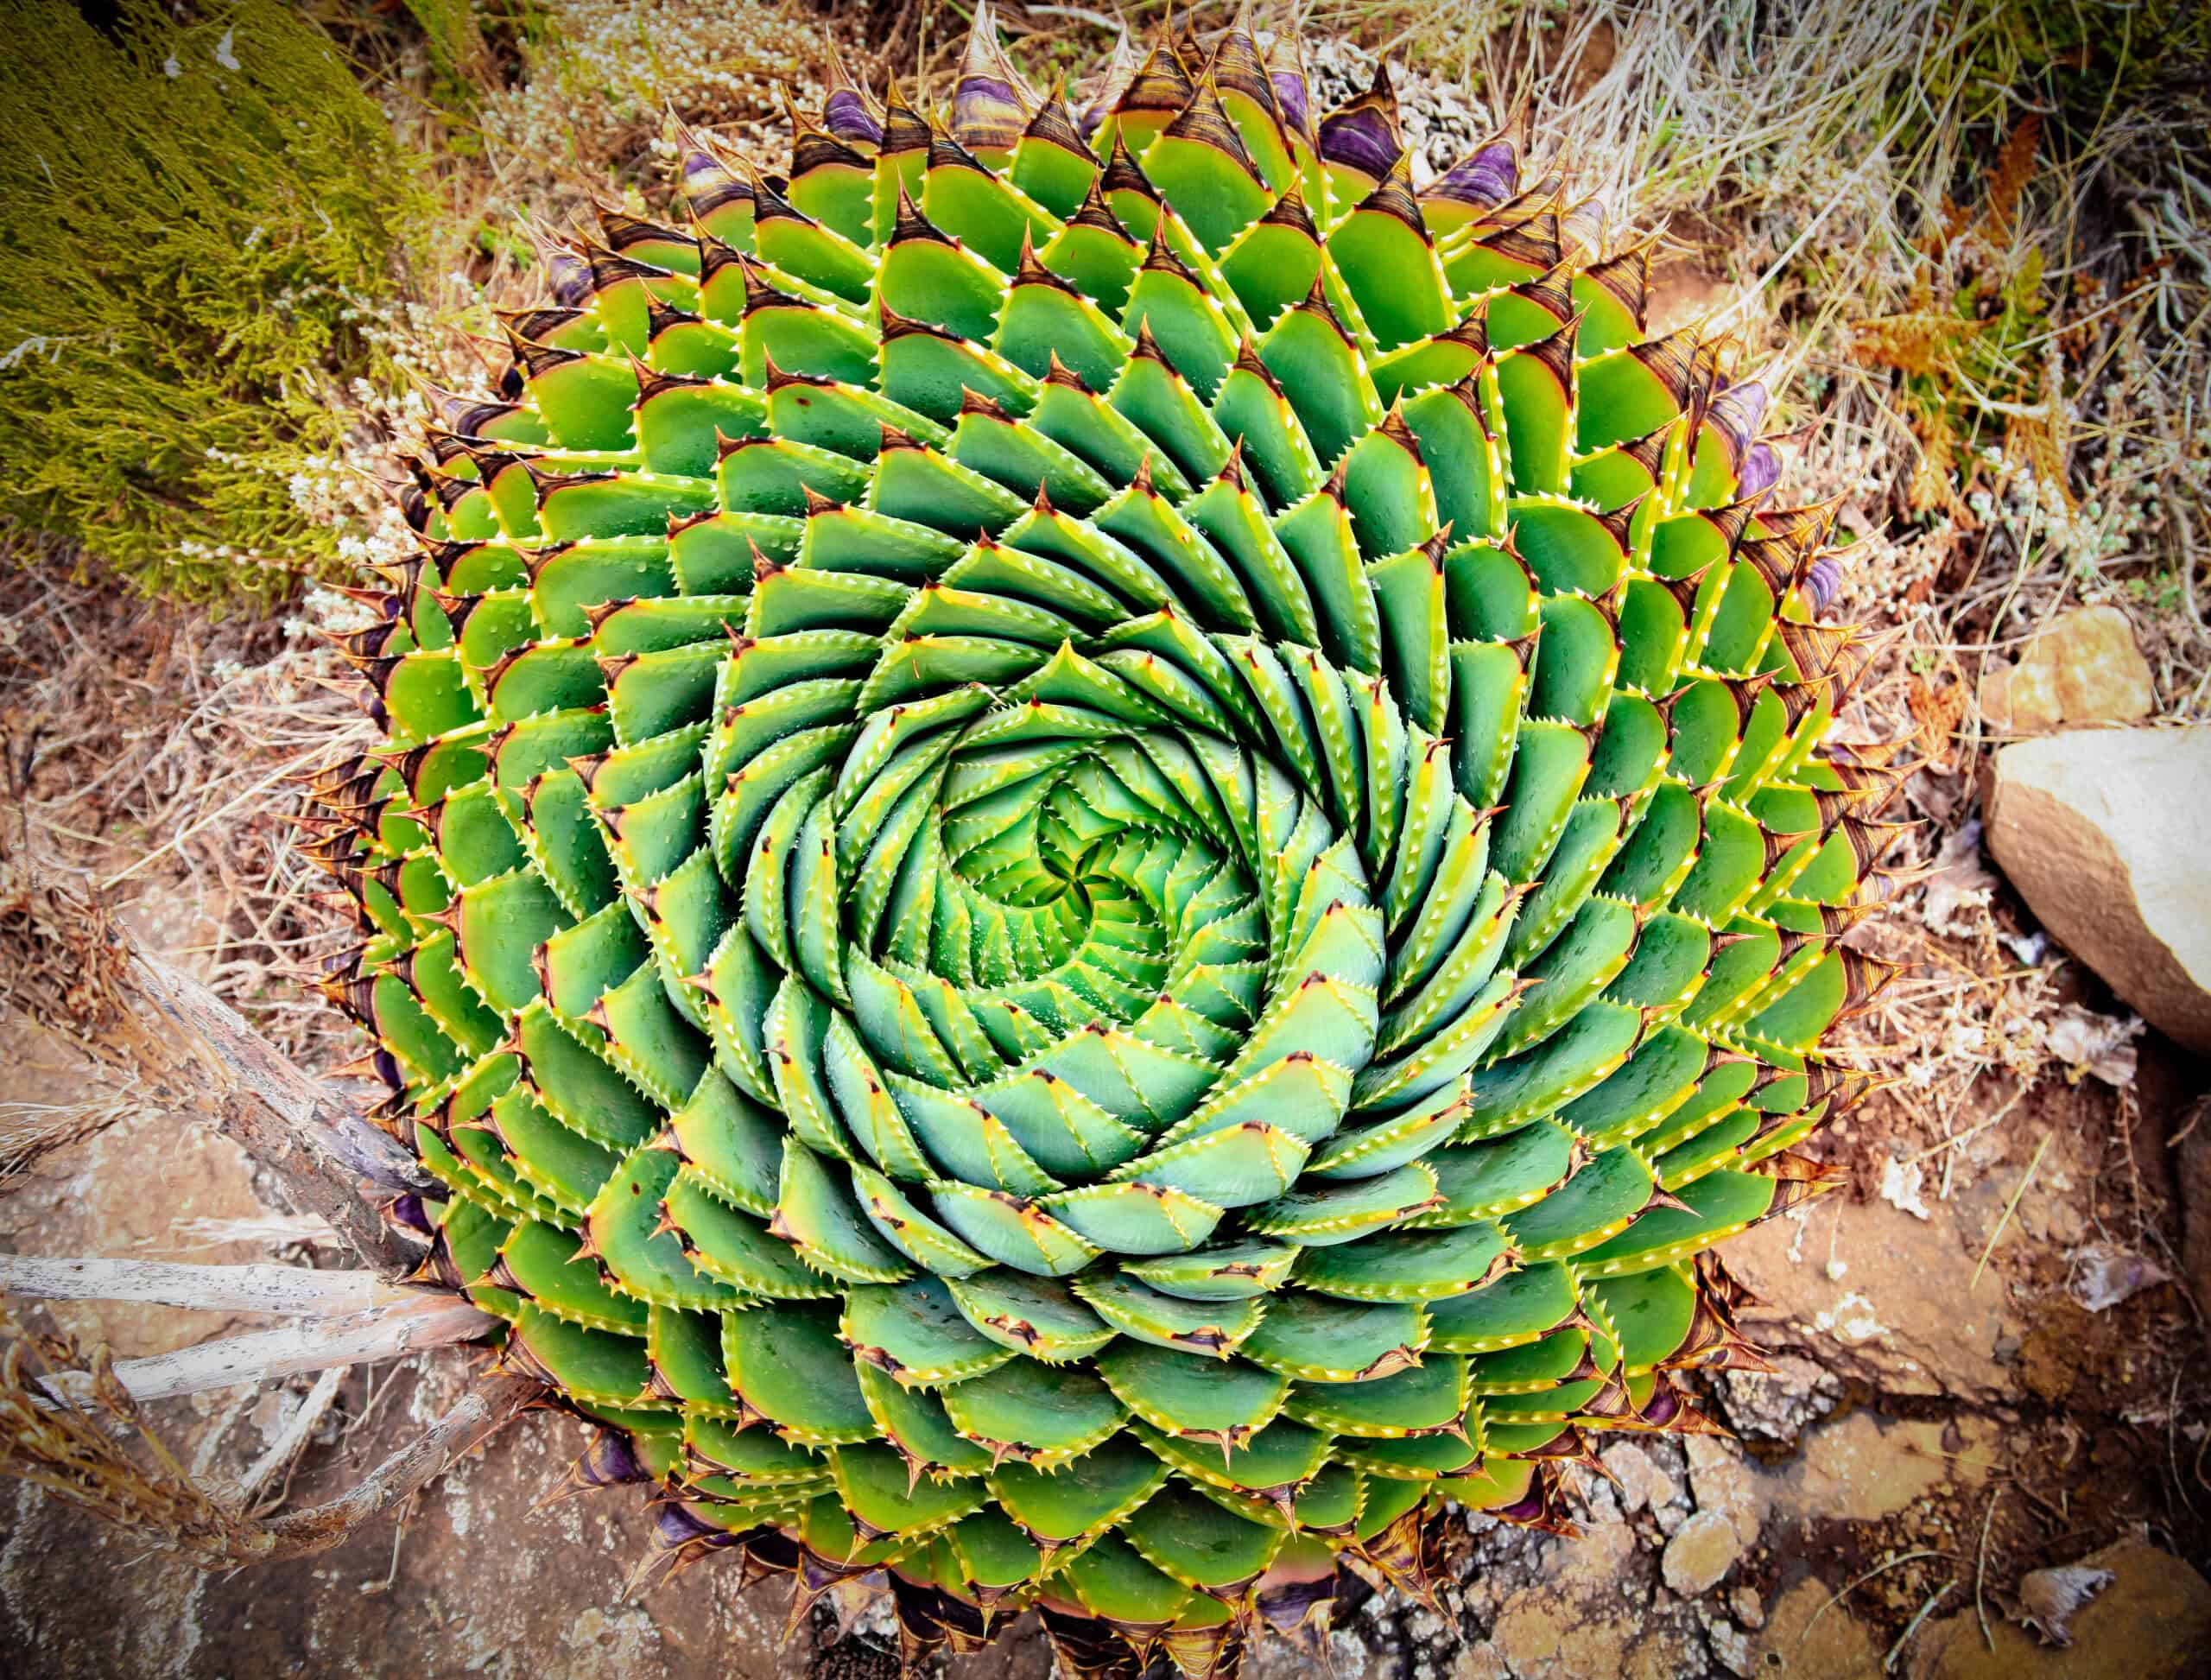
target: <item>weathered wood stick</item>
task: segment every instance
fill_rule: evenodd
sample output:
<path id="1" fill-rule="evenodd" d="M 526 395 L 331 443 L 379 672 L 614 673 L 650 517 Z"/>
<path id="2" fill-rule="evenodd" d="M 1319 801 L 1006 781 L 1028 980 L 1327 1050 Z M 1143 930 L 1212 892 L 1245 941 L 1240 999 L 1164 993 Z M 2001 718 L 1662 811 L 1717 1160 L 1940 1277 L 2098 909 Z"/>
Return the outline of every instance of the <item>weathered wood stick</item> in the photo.
<path id="1" fill-rule="evenodd" d="M 137 951 L 133 957 L 149 1003 L 174 1025 L 217 1076 L 219 1122 L 226 1133 L 275 1174 L 303 1208 L 323 1218 L 378 1274 L 395 1278 L 413 1269 L 420 1253 L 386 1223 L 365 1191 L 364 1182 L 393 1194 L 430 1188 L 431 1181 L 402 1145 L 339 1103 L 324 1085 L 286 1058 L 204 986 L 159 960 Z"/>
<path id="2" fill-rule="evenodd" d="M 198 1309 L 284 1315 L 320 1315 L 362 1311 L 420 1296 L 420 1292 L 391 1283 L 366 1269 L 321 1271 L 276 1264 L 210 1265 L 114 1258 L 58 1258 L 0 1253 L 0 1293 L 47 1300 L 136 1302 Z"/>
<path id="3" fill-rule="evenodd" d="M 242 1508 L 250 1506 L 264 1487 L 305 1450 L 309 1439 L 335 1402 L 349 1367 L 333 1366 L 321 1373 L 308 1393 L 294 1408 L 277 1435 L 257 1460 L 244 1470 L 235 1484 L 218 1490 L 222 1496 L 234 1499 Z"/>
<path id="4" fill-rule="evenodd" d="M 509 1423 L 543 1388 L 529 1378 L 497 1374 L 479 1382 L 421 1437 L 389 1456 L 350 1492 L 326 1504 L 277 1518 L 265 1526 L 270 1547 L 260 1555 L 271 1561 L 307 1556 L 339 1544 L 362 1526 L 416 1493 Z"/>
<path id="5" fill-rule="evenodd" d="M 111 1367 L 131 1398 L 144 1402 L 352 1364 L 394 1358 L 415 1349 L 473 1340 L 494 1327 L 498 1321 L 456 1296 L 408 1290 L 406 1299 L 362 1311 L 305 1320 L 271 1329 L 212 1340 L 169 1354 L 119 1360 Z M 93 1380 L 87 1372 L 61 1372 L 44 1382 L 55 1398 L 84 1406 L 94 1398 Z"/>

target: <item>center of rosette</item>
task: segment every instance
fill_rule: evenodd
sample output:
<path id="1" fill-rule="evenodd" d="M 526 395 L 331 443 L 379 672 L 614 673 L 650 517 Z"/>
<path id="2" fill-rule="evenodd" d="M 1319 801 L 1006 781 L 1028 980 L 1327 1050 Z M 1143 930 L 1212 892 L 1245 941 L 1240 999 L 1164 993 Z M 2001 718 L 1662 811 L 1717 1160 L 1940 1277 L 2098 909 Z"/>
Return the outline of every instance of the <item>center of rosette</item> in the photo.
<path id="1" fill-rule="evenodd" d="M 1358 853 L 1284 770 L 1220 737 L 1032 694 L 1002 701 L 966 687 L 879 710 L 851 726 L 845 755 L 790 781 L 744 846 L 726 847 L 758 946 L 791 960 L 761 1019 L 764 1056 L 796 1143 L 849 1163 L 872 1237 L 824 1269 L 859 1272 L 867 1248 L 953 1277 L 996 1263 L 1044 1276 L 1078 1272 L 1105 1254 L 1173 1255 L 1206 1243 L 1232 1212 L 1280 1199 L 1340 1124 L 1375 1045 L 1384 949 L 1382 924 Z M 808 1251 L 804 1214 L 786 1213 L 792 1239 Z"/>

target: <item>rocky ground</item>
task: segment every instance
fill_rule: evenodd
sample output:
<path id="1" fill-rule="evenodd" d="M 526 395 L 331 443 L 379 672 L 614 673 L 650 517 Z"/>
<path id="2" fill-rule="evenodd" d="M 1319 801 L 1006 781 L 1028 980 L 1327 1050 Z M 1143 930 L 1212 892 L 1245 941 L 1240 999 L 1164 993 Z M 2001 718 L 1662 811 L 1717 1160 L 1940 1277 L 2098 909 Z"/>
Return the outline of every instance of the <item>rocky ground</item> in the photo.
<path id="1" fill-rule="evenodd" d="M 2192 1672 L 2211 1625 L 2206 1556 L 2200 1288 L 2177 1264 L 2111 1239 L 2141 1195 L 2170 1252 L 2204 1260 L 2201 1139 L 2163 1146 L 2199 1108 L 2205 1070 L 2153 1036 L 2142 1043 L 2132 1088 L 2050 1081 L 2007 1122 L 2013 1157 L 1900 1206 L 1864 1189 L 1827 1198 L 1731 1246 L 1730 1265 L 1761 1300 L 1745 1317 L 1777 1371 L 1720 1378 L 1710 1398 L 1733 1439 L 1616 1439 L 1578 1490 L 1579 1538 L 1541 1538 L 1475 1519 L 1453 1538 L 1453 1568 L 1433 1609 L 1381 1593 L 1340 1616 L 1332 1656 L 1340 1676 L 1543 1680 L 1622 1675 L 2176 1676 Z M 648 1529 L 643 1500 L 620 1489 L 541 1506 L 583 1431 L 544 1413 L 527 1418 L 386 1525 L 311 1563 L 208 1575 L 17 1487 L 0 1506 L 0 1670 L 36 1676 L 345 1674 L 890 1676 L 896 1662 L 878 1628 L 843 1628 L 827 1606 L 788 1632 L 782 1591 L 706 1564 L 630 1602 L 620 1592 Z M 214 1259 L 332 1258 L 308 1225 L 271 1216 L 247 1160 L 219 1137 L 141 1113 L 41 1163 L 0 1201 L 0 1240 L 20 1252 Z M 350 1375 L 276 1493 L 295 1508 L 333 1495 L 439 1413 L 469 1378 L 471 1358 L 451 1351 Z M 304 1377 L 274 1392 L 224 1392 L 156 1407 L 157 1424 L 201 1476 L 238 1477 L 307 1399 Z M 163 1351 L 232 1326 L 154 1307 L 67 1307 L 54 1315 L 67 1328 L 136 1353 Z M 1024 1628 L 990 1655 L 950 1664 L 956 1673 L 1041 1677 L 1050 1666 L 1042 1638 Z M 1906 1123 L 1875 1105 L 1839 1151 L 1866 1182 Z M 60 1075 L 12 1033 L 8 1061 L 35 1080 Z M 1303 1671 L 1302 1658 L 1277 1649 L 1252 1664 L 1268 1680 Z M 159 1162 L 164 1196 L 144 1195 L 145 1162 Z"/>
<path id="2" fill-rule="evenodd" d="M 1847 1186 L 1728 1246 L 1727 1263 L 1760 1299 L 1743 1317 L 1776 1371 L 1716 1379 L 1708 1406 L 1733 1432 L 1713 1440 L 1614 1439 L 1574 1492 L 1578 1538 L 1543 1538 L 1477 1519 L 1457 1529 L 1436 1607 L 1381 1592 L 1342 1607 L 1330 1655 L 1342 1680 L 1543 1680 L 1620 1676 L 2170 1677 L 2203 1672 L 2211 1633 L 2211 1378 L 2203 1314 L 2211 1293 L 2211 894 L 2203 890 L 2211 741 L 2170 616 L 2023 589 L 2012 618 L 1979 607 L 1937 624 L 1921 611 L 2006 567 L 1993 521 L 1973 540 L 1866 544 L 1847 584 L 1852 612 L 1917 626 L 1866 686 L 1862 737 L 1919 736 L 1932 761 L 1908 794 L 1934 876 L 1866 937 L 1916 969 L 1868 1038 L 1906 1046 L 1905 1081 L 1821 1138 Z M 0 1484 L 0 1673 L 41 1677 L 368 1675 L 867 1677 L 896 1670 L 885 1630 L 822 1607 L 789 1630 L 782 1590 L 708 1563 L 631 1601 L 621 1591 L 649 1527 L 642 1498 L 624 1490 L 542 1505 L 584 1434 L 560 1416 L 532 1414 L 384 1524 L 310 1563 L 208 1575 L 14 1483 Z M 337 1038 L 276 973 L 314 948 L 301 867 L 275 821 L 274 774 L 330 724 L 299 623 L 222 626 L 0 580 L 0 786 L 47 855 L 98 878 L 125 869 L 135 932 L 202 975 L 309 1060 L 338 1060 Z M 0 1182 L 0 1250 L 59 1256 L 346 1264 L 225 1138 L 87 1084 L 73 1060 L 16 1020 L 0 1020 L 0 1144 L 13 1129 L 111 1104 L 122 1118 Z M 345 1375 L 161 1403 L 150 1419 L 198 1477 L 235 1483 L 295 1425 L 310 1424 L 307 1448 L 253 1492 L 264 1508 L 294 1510 L 333 1496 L 438 1416 L 471 1379 L 472 1357 L 450 1350 Z M 258 1322 L 138 1306 L 67 1306 L 51 1322 L 125 1354 L 156 1354 Z M 1844 459 L 1836 445 L 1810 489 L 1848 491 L 1847 529 L 1885 529 L 1896 460 Z M 1027 1625 L 957 1674 L 1042 1677 L 1051 1666 L 1042 1637 Z M 1662 275 L 1661 316 L 1685 320 L 1724 295 L 1716 272 L 1681 262 Z M 1445 136 L 1460 109 L 1438 79 L 1407 107 Z M 1274 1648 L 1247 1672 L 1281 1680 L 1308 1664 Z M 1364 61 L 1321 70 L 1363 86 Z"/>

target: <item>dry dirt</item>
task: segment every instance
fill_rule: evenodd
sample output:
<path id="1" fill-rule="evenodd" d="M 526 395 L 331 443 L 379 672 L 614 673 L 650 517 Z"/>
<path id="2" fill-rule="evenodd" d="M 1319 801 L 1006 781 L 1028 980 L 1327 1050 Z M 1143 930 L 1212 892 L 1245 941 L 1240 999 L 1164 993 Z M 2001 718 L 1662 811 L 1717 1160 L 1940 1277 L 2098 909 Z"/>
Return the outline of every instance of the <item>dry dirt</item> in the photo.
<path id="1" fill-rule="evenodd" d="M 2211 1293 L 2211 1069 L 2149 1036 L 2130 1088 L 2051 1075 L 2006 1112 L 1999 1078 L 1983 1079 L 1941 1118 L 1878 1098 L 1818 1145 L 1851 1170 L 1848 1187 L 1728 1246 L 1727 1262 L 1761 1299 L 1744 1317 L 1777 1373 L 1716 1379 L 1708 1403 L 1735 1432 L 1725 1441 L 1618 1438 L 1576 1491 L 1577 1539 L 1540 1538 L 1476 1518 L 1460 1531 L 1439 1610 L 1374 1594 L 1340 1613 L 1331 1656 L 1341 1680 L 1585 1680 L 1735 1674 L 1827 1680 L 1893 1672 L 1917 1680 L 2200 1674 L 2211 1639 L 2211 1381 L 2202 1313 Z M 867 1677 L 896 1671 L 883 1629 L 842 1626 L 825 1607 L 789 1632 L 782 1591 L 709 1563 L 631 1602 L 621 1592 L 650 1525 L 642 1497 L 620 1489 L 538 1508 L 585 1439 L 572 1420 L 532 1414 L 388 1523 L 307 1563 L 205 1575 L 14 1484 L 0 1484 L 0 1674 L 39 1677 L 462 1676 Z M 224 1140 L 159 1113 L 138 1113 L 0 1183 L 0 1249 L 40 1254 L 345 1264 L 335 1249 L 284 1246 L 251 1165 Z M 190 849 L 194 871 L 137 882 L 136 924 L 150 943 L 200 966 L 275 960 L 299 922 L 256 840 Z M 448 1352 L 354 1373 L 280 1490 L 285 1510 L 329 1499 L 439 1415 L 470 1379 L 471 1356 Z M 41 689 L 76 762 L 50 762 L 46 782 L 115 792 L 61 812 L 100 868 L 132 859 L 164 825 L 154 796 L 126 799 L 105 767 L 181 730 L 173 712 L 128 698 L 88 720 L 75 689 Z M 235 1475 L 257 1458 L 311 1385 L 302 1378 L 272 1393 L 221 1392 L 154 1408 L 155 1425 L 201 1475 Z M 53 1315 L 71 1333 L 145 1354 L 248 1325 L 157 1309 L 104 1305 Z M 81 639 L 104 651 L 88 685 L 175 691 L 167 631 L 78 616 Z M 81 1094 L 67 1061 L 14 1022 L 0 1020 L 0 1103 L 70 1103 Z M 2071 1620 L 2071 1646 L 2024 1626 L 2037 1571 L 2081 1563 L 2112 1578 Z M 945 1664 L 959 1675 L 1040 1677 L 1051 1667 L 1042 1638 L 1025 1623 L 988 1655 Z M 1686 262 L 1661 272 L 1658 324 L 1694 317 L 1718 283 Z M 1920 809 L 1953 832 L 1970 809 L 1965 765 Z M 0 636 L 0 737 L 22 721 L 15 650 Z M 1883 1163 L 1925 1152 L 1922 1188 L 1884 1198 Z M 2163 1279 L 2107 1305 L 2094 1286 L 2114 1265 Z M 1283 1680 L 1308 1667 L 1280 1647 L 1261 1651 L 1246 1673 Z M 224 648 L 257 666 L 278 638 L 268 627 Z M 1999 921 L 2014 935 L 2033 929 L 1999 886 Z M 228 1220 L 264 1227 L 259 1240 L 212 1239 Z M 205 669 L 212 645 L 193 642 L 182 665 Z M 213 976 L 233 997 L 254 990 L 233 972 Z M 2092 986 L 2071 1000 L 2111 1013 Z"/>
<path id="2" fill-rule="evenodd" d="M 1974 1676 L 2182 1675 L 2211 1623 L 2202 1520 L 2201 1329 L 2187 1291 L 2168 1280 L 2096 1312 L 2076 1299 L 2081 1249 L 2131 1225 L 2138 1195 L 2150 1240 L 2179 1253 L 2184 1225 L 2163 1143 L 2195 1104 L 2206 1070 L 2151 1040 L 2131 1104 L 2095 1081 L 2045 1086 L 2004 1124 L 2015 1146 L 1915 1216 L 1878 1197 L 1846 1190 L 1730 1246 L 1729 1262 L 1762 1300 L 1745 1318 L 1778 1372 L 1724 1378 L 1711 1398 L 1737 1433 L 1726 1442 L 1619 1438 L 1604 1454 L 1616 1480 L 1582 1483 L 1579 1539 L 1542 1539 L 1475 1519 L 1437 1613 L 1384 1593 L 1340 1617 L 1333 1657 L 1341 1677 L 1554 1677 L 1723 1674 Z M 649 1526 L 642 1499 L 619 1490 L 536 1508 L 584 1440 L 575 1423 L 534 1414 L 386 1525 L 316 1561 L 208 1576 L 16 1487 L 0 1499 L 0 1670 L 29 1676 L 356 1674 L 890 1676 L 896 1665 L 879 1630 L 841 1628 L 825 1607 L 786 1637 L 783 1594 L 706 1564 L 630 1603 L 620 1588 Z M 214 1260 L 307 1252 L 195 1239 L 178 1222 L 265 1219 L 249 1163 L 223 1139 L 142 1113 L 39 1163 L 0 1196 L 0 1242 L 20 1252 Z M 449 1352 L 352 1374 L 283 1493 L 292 1508 L 331 1496 L 439 1413 L 469 1377 L 470 1357 Z M 234 1474 L 257 1455 L 307 1385 L 276 1395 L 221 1392 L 155 1409 L 167 1437 L 205 1474 Z M 2023 1575 L 2089 1556 L 2117 1578 L 2076 1620 L 2070 1651 L 2012 1626 Z M 56 1315 L 73 1332 L 138 1354 L 236 1327 L 156 1308 L 70 1307 Z M 957 1673 L 1041 1677 L 1050 1666 L 1041 1637 L 1024 1627 L 990 1655 L 950 1664 Z M 11 1023 L 0 1045 L 19 1081 L 67 1098 L 67 1070 Z M 1900 1119 L 1875 1104 L 1835 1147 L 1865 1179 Z M 1251 1665 L 1270 1680 L 1302 1671 L 1301 1659 L 1276 1650 Z M 2035 1139 L 2053 1140 L 2007 1221 Z"/>

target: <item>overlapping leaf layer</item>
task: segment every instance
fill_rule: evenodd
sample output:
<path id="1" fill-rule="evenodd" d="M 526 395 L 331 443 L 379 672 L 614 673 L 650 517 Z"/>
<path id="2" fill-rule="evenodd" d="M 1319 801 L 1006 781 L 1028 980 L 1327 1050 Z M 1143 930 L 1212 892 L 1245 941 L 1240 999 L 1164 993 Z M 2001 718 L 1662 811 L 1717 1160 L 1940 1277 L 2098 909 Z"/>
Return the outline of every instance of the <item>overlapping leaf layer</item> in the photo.
<path id="1" fill-rule="evenodd" d="M 1884 774 L 1818 750 L 1864 649 L 1811 612 L 1823 511 L 1779 505 L 1757 384 L 1733 384 L 1699 333 L 1644 337 L 1645 250 L 1601 251 L 1601 219 L 1499 139 L 1416 192 L 1384 86 L 1315 124 L 1294 52 L 1232 30 L 1201 68 L 1166 43 L 1077 108 L 1023 89 L 984 22 L 945 125 L 839 79 L 774 178 L 690 143 L 683 232 L 618 215 L 554 267 L 554 303 L 511 319 L 515 365 L 502 401 L 451 403 L 411 508 L 424 544 L 348 649 L 372 682 L 389 745 L 325 779 L 322 852 L 357 898 L 369 937 L 326 987 L 374 1032 L 395 1121 L 440 1183 L 433 1269 L 508 1322 L 507 1356 L 614 1430 L 583 1474 L 662 1480 L 674 1556 L 732 1547 L 808 1588 L 886 1569 L 909 1640 L 969 1643 L 1033 1602 L 1079 1666 L 1111 1668 L 1160 1643 L 1193 1673 L 1232 1664 L 1249 1626 L 1320 1627 L 1339 1556 L 1416 1583 L 1424 1517 L 1444 1500 L 1553 1524 L 1555 1468 L 1598 1429 L 1703 1428 L 1667 1373 L 1745 1358 L 1709 1246 L 1818 1187 L 1789 1147 L 1856 1091 L 1818 1046 L 1878 977 L 1837 938 L 1878 849 Z"/>

